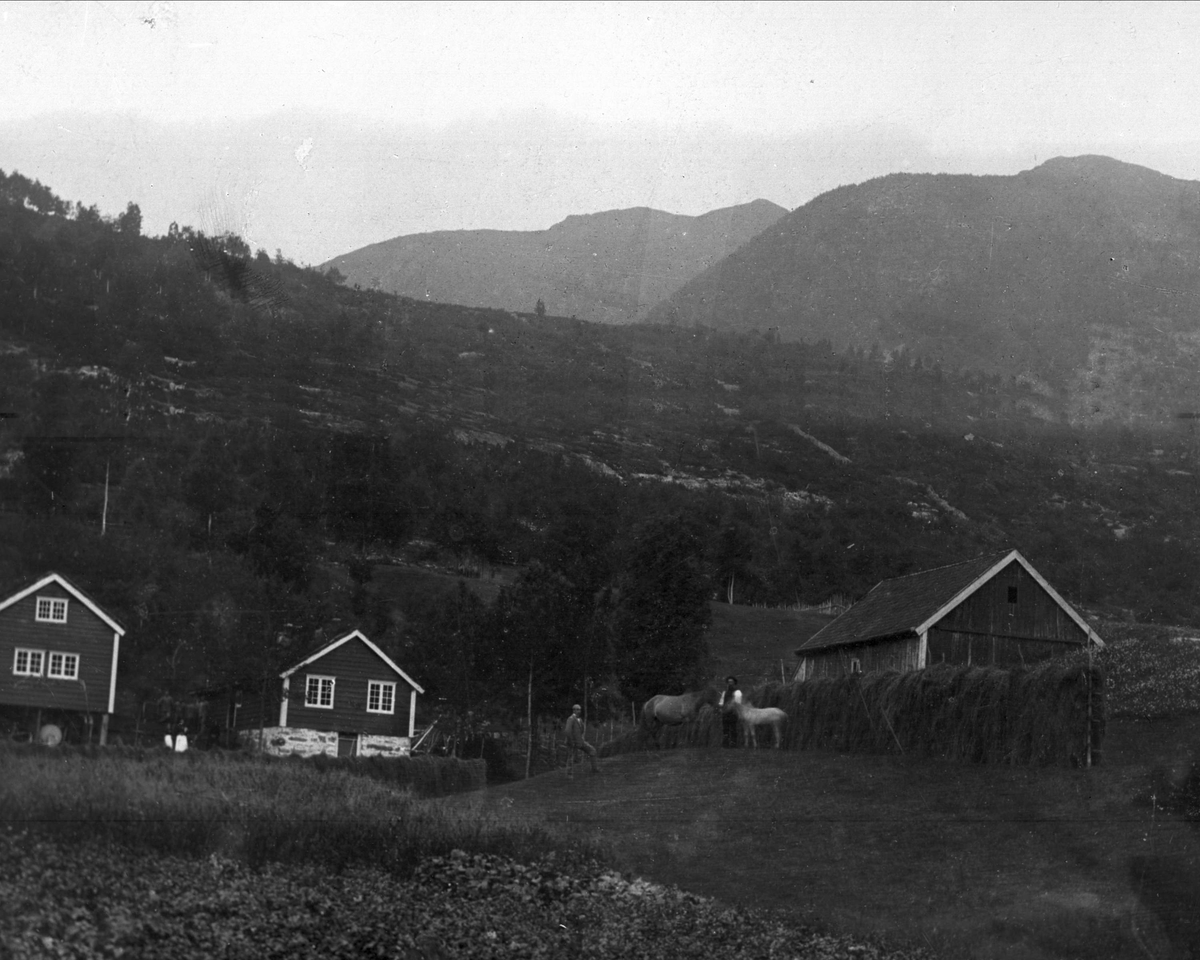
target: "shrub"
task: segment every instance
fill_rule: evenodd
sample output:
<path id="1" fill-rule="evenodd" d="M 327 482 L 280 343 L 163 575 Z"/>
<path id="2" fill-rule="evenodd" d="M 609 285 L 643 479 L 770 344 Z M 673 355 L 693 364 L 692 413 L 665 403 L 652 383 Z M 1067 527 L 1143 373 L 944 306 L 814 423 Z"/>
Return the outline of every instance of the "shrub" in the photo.
<path id="1" fill-rule="evenodd" d="M 1097 654 L 1097 663 L 1103 667 L 1107 680 L 1111 716 L 1116 717 L 1142 719 L 1170 718 L 1200 711 L 1200 637 L 1182 628 L 1154 625 L 1107 624 L 1101 631 L 1107 642 L 1106 649 Z"/>

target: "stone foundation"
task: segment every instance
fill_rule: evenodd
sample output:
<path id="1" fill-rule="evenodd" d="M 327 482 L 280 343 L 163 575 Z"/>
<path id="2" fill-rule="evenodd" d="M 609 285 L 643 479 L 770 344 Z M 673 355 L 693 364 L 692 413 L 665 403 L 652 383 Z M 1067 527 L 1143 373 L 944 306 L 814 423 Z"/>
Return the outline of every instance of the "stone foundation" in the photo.
<path id="1" fill-rule="evenodd" d="M 239 740 L 246 748 L 259 749 L 274 756 L 313 756 L 322 754 L 334 757 L 338 756 L 338 736 L 336 732 L 277 726 L 265 728 L 261 731 L 257 729 L 239 731 Z M 357 741 L 356 756 L 402 757 L 410 755 L 411 738 L 360 734 Z"/>
<path id="2" fill-rule="evenodd" d="M 410 755 L 411 740 L 407 737 L 398 737 L 362 734 L 359 738 L 358 747 L 358 756 L 406 757 Z"/>
<path id="3" fill-rule="evenodd" d="M 336 732 L 317 731 L 308 729 L 285 727 L 267 727 L 261 731 L 257 729 L 239 731 L 239 739 L 244 746 L 253 749 L 260 749 L 265 753 L 277 756 L 312 756 L 323 754 L 337 757 L 338 736 Z"/>

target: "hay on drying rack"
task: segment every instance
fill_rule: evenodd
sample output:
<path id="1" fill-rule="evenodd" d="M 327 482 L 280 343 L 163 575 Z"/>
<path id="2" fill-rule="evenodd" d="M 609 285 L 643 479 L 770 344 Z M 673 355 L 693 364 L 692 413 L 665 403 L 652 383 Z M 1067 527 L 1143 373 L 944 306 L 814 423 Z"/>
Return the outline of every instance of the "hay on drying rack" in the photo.
<path id="1" fill-rule="evenodd" d="M 1076 662 L 1056 660 L 1028 669 L 1005 670 L 989 667 L 938 665 L 919 671 L 816 680 L 791 684 L 771 684 L 750 692 L 756 705 L 781 707 L 789 716 L 784 746 L 792 749 L 824 748 L 858 752 L 901 753 L 972 762 L 1031 764 L 1084 764 L 1090 743 L 1093 764 L 1098 761 L 1104 730 L 1104 683 L 1099 669 Z"/>
<path id="2" fill-rule="evenodd" d="M 779 707 L 788 714 L 782 746 L 787 750 L 818 749 L 937 757 L 962 762 L 1085 765 L 1089 746 L 1093 765 L 1100 760 L 1105 725 L 1104 686 L 1101 670 L 1074 660 L 1053 660 L 1034 667 L 1010 670 L 988 667 L 939 665 L 906 673 L 890 672 L 786 684 L 769 684 L 747 691 L 746 701 L 761 707 Z M 722 741 L 720 712 L 706 707 L 696 721 L 662 728 L 652 738 L 638 730 L 609 745 L 602 755 L 657 748 L 718 748 Z"/>

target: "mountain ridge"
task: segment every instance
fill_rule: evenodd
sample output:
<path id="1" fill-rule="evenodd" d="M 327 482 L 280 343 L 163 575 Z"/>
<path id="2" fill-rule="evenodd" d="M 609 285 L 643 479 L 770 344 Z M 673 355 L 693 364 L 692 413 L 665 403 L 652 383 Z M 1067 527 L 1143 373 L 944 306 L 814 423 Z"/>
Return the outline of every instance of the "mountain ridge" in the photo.
<path id="1" fill-rule="evenodd" d="M 1163 419 L 1200 406 L 1200 383 L 1187 360 L 1200 342 L 1200 185 L 1105 157 L 1057 158 L 1016 175 L 894 174 L 828 192 L 785 216 L 740 249 L 691 280 L 649 313 L 649 321 L 742 329 L 775 329 L 784 339 L 829 339 L 837 349 L 903 349 L 956 365 L 1037 380 L 1064 400 L 1078 423 L 1125 406 L 1131 418 Z"/>
<path id="2" fill-rule="evenodd" d="M 621 324 L 643 318 L 651 307 L 691 277 L 750 239 L 787 212 L 784 208 L 762 199 L 693 216 L 669 213 L 649 207 L 622 208 L 587 214 L 573 214 L 540 231 L 456 230 L 410 234 L 363 247 L 321 265 L 338 270 L 350 283 L 413 297 L 468 306 L 528 310 L 541 299 L 550 313 Z"/>

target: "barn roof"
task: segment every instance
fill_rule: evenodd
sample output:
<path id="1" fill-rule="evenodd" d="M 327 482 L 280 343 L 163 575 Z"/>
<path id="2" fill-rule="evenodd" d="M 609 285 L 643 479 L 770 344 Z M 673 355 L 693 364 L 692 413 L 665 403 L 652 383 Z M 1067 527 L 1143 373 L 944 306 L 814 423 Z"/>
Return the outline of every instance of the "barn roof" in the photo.
<path id="1" fill-rule="evenodd" d="M 119 623 L 96 604 L 87 594 L 61 574 L 52 572 L 32 584 L 0 601 L 0 610 L 3 610 L 52 583 L 56 583 L 106 624 L 118 635 L 124 635 L 126 631 Z"/>
<path id="2" fill-rule="evenodd" d="M 346 643 L 356 639 L 362 642 L 392 670 L 419 693 L 424 693 L 423 688 L 410 677 L 375 644 L 371 641 L 359 630 L 354 631 L 324 645 L 301 661 L 279 675 L 285 679 L 302 668 L 321 658 Z"/>
<path id="3" fill-rule="evenodd" d="M 814 635 L 796 651 L 798 656 L 833 647 L 921 634 L 1012 562 L 1019 563 L 1084 632 L 1094 644 L 1102 648 L 1104 644 L 1082 618 L 1015 549 L 883 581 L 878 584 L 859 602 Z"/>

